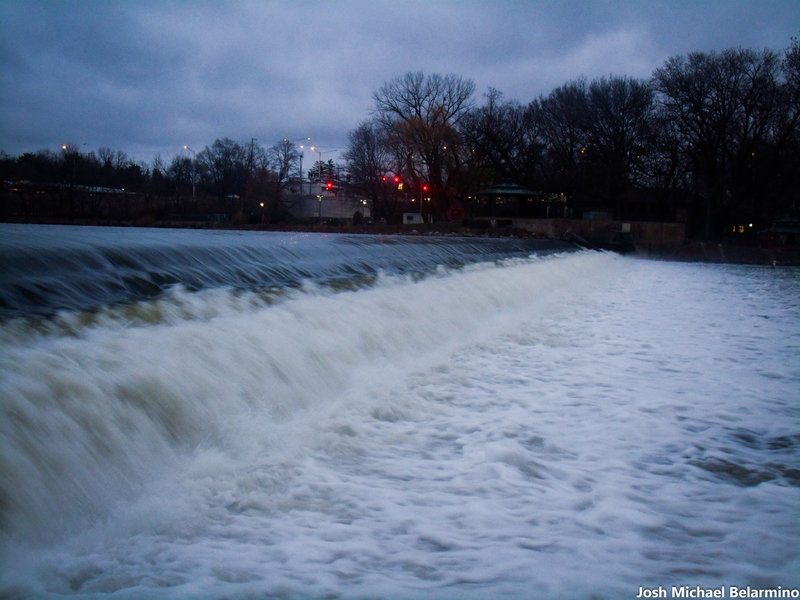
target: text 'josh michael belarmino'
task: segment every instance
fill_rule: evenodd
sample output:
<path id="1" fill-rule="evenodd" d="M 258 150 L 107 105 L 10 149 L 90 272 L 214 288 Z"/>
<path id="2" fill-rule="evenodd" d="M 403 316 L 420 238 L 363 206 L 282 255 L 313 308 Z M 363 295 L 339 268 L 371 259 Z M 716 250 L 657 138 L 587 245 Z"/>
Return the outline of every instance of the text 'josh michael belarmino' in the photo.
<path id="1" fill-rule="evenodd" d="M 784 588 L 780 586 L 773 588 L 761 588 L 729 586 L 709 587 L 682 585 L 683 586 L 657 587 L 639 587 L 636 599 L 655 599 L 659 598 L 682 599 L 705 599 L 709 598 L 732 599 L 773 598 L 800 598 L 800 588 Z"/>

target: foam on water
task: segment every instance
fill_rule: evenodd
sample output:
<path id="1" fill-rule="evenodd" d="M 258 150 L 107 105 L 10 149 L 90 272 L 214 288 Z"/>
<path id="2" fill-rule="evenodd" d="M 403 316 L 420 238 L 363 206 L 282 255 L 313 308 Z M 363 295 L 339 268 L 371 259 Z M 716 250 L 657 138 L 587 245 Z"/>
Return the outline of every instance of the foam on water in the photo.
<path id="1" fill-rule="evenodd" d="M 641 585 L 800 585 L 797 508 L 800 504 L 800 365 L 800 283 L 797 270 L 643 262 L 595 252 L 480 264 L 428 277 L 383 276 L 369 288 L 340 292 L 310 284 L 268 303 L 256 292 L 215 290 L 163 299 L 157 320 L 94 319 L 89 326 L 54 330 L 16 329 L 2 349 L 0 595 L 138 598 L 352 597 L 423 598 L 632 597 Z"/>

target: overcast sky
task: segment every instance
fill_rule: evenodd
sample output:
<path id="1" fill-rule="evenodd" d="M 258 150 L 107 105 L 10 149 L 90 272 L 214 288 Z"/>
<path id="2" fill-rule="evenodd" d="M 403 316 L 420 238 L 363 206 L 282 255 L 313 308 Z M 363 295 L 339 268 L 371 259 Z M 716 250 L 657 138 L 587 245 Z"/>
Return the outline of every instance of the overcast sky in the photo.
<path id="1" fill-rule="evenodd" d="M 198 151 L 221 136 L 268 146 L 282 139 L 300 140 L 309 137 L 332 159 L 347 146 L 347 134 L 370 115 L 373 94 L 385 81 L 410 71 L 459 75 L 475 81 L 477 102 L 490 86 L 501 91 L 506 98 L 526 103 L 571 79 L 615 74 L 646 78 L 671 55 L 736 47 L 785 49 L 800 32 L 799 0 L 622 1 L 560 0 L 424 0 L 234 1 L 98 0 L 0 0 L 0 148 L 11 155 L 44 149 L 58 150 L 63 143 L 75 144 L 84 152 L 106 146 L 148 163 L 158 153 L 168 162 L 187 144 Z"/>

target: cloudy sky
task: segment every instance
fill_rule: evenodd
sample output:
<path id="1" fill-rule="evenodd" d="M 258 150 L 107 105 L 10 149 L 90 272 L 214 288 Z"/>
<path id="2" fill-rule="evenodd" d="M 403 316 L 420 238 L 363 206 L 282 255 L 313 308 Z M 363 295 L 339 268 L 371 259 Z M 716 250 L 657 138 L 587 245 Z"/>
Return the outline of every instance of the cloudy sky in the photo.
<path id="1" fill-rule="evenodd" d="M 800 3 L 796 0 L 307 0 L 219 0 L 215 1 L 119 0 L 0 0 L 0 148 L 11 155 L 74 144 L 84 152 L 105 146 L 124 151 L 139 161 L 151 161 L 158 153 L 168 162 L 186 143 L 198 151 L 221 136 L 268 146 L 282 139 L 300 140 L 309 137 L 325 152 L 324 158 L 335 158 L 347 145 L 347 134 L 370 115 L 373 94 L 385 81 L 410 71 L 460 75 L 475 81 L 477 102 L 490 86 L 501 91 L 506 98 L 527 102 L 578 76 L 626 75 L 646 78 L 670 56 L 737 46 L 783 50 L 800 31 Z"/>

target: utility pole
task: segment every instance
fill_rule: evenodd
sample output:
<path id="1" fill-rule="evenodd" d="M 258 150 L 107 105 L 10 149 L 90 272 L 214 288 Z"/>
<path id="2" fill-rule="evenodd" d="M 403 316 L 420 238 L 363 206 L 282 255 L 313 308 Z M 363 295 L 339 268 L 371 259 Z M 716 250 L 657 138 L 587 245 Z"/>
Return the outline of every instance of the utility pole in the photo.
<path id="1" fill-rule="evenodd" d="M 337 149 L 332 149 L 322 152 L 318 146 L 311 146 L 310 149 L 317 152 L 319 158 L 318 163 L 318 168 L 319 182 L 322 187 L 323 185 L 323 168 L 322 155 L 331 153 L 337 151 Z M 333 177 L 333 172 L 331 172 L 331 177 Z"/>
<path id="2" fill-rule="evenodd" d="M 303 160 L 305 147 L 305 143 L 311 141 L 311 137 L 307 137 L 301 140 L 295 140 L 291 142 L 294 144 L 298 144 L 299 142 L 303 142 L 298 146 L 300 150 L 299 163 L 299 176 L 300 190 L 301 196 L 303 193 Z M 288 141 L 288 139 L 284 138 L 284 141 Z M 310 186 L 309 188 L 309 194 L 310 192 Z"/>

